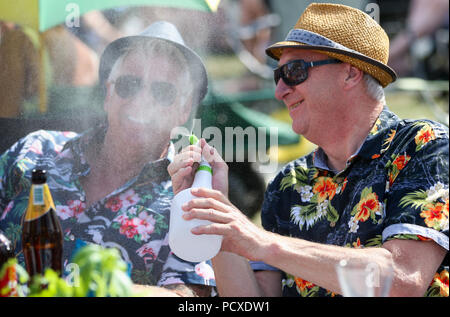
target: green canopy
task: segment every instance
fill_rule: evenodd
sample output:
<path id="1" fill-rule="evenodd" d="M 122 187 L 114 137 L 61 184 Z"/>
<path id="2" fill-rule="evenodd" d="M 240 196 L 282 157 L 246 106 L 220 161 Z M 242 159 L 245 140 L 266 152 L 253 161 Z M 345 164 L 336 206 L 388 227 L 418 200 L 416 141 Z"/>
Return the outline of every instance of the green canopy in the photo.
<path id="1" fill-rule="evenodd" d="M 118 7 L 127 6 L 156 6 L 181 8 L 212 12 L 216 11 L 220 0 L 16 0 L 12 1 L 0 1 L 0 20 L 12 22 L 29 27 L 41 32 L 64 22 L 69 19 L 74 15 L 81 15 L 89 11 L 96 10 L 101 10 Z"/>

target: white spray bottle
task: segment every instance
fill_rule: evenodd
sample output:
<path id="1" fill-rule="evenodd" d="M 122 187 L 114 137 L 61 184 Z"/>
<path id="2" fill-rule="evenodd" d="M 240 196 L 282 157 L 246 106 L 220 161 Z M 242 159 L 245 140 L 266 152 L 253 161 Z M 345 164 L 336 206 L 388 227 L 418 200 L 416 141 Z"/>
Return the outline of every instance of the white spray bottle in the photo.
<path id="1" fill-rule="evenodd" d="M 169 245 L 173 253 L 180 258 L 186 261 L 193 262 L 200 262 L 208 260 L 212 258 L 220 251 L 222 240 L 222 235 L 195 235 L 191 233 L 191 229 L 198 226 L 207 225 L 211 223 L 210 221 L 197 219 L 186 220 L 182 218 L 183 212 L 181 206 L 196 197 L 191 194 L 191 187 L 180 192 L 174 196 L 171 206 L 169 232 Z M 212 188 L 212 171 L 211 167 L 203 157 L 196 172 L 192 188 Z M 190 135 L 190 144 L 197 144 L 199 139 L 194 135 Z"/>

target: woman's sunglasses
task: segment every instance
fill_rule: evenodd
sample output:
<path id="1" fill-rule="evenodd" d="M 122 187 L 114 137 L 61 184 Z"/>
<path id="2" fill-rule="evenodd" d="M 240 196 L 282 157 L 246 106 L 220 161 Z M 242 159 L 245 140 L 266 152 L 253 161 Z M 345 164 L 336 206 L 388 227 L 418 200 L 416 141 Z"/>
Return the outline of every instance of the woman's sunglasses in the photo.
<path id="1" fill-rule="evenodd" d="M 142 78 L 134 76 L 128 75 L 124 75 L 117 78 L 114 82 L 115 91 L 120 98 L 126 99 L 130 98 L 136 95 L 144 86 Z M 157 103 L 163 106 L 168 106 L 173 104 L 177 96 L 177 90 L 176 86 L 170 83 L 161 81 L 155 81 L 150 84 L 150 90 L 154 99 L 155 99 Z"/>
<path id="2" fill-rule="evenodd" d="M 277 84 L 280 79 L 283 79 L 284 83 L 289 86 L 294 86 L 298 85 L 303 82 L 308 78 L 308 68 L 316 66 L 324 65 L 328 64 L 341 63 L 341 61 L 336 59 L 330 59 L 313 62 L 307 62 L 301 59 L 291 61 L 279 67 L 274 70 L 274 76 L 275 84 Z"/>

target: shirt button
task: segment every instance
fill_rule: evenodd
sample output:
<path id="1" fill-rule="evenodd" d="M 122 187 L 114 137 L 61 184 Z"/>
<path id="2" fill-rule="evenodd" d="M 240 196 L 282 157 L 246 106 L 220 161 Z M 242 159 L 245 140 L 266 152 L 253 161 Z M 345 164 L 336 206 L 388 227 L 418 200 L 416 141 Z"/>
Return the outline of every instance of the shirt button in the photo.
<path id="1" fill-rule="evenodd" d="M 344 181 L 344 177 L 337 177 L 334 179 L 335 183 L 340 184 Z"/>

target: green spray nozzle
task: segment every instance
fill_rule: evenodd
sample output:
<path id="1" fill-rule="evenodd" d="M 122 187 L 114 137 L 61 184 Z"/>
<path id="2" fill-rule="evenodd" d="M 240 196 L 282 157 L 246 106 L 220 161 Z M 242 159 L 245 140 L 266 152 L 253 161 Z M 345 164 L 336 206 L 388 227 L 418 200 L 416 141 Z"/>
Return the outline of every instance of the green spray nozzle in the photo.
<path id="1" fill-rule="evenodd" d="M 199 140 L 198 139 L 194 134 L 193 134 L 189 136 L 189 141 L 191 145 L 193 145 L 197 144 Z"/>
<path id="2" fill-rule="evenodd" d="M 204 170 L 210 172 L 212 175 L 212 170 L 208 162 L 202 157 L 202 160 L 199 167 L 198 167 L 197 171 L 202 170 Z M 191 145 L 196 145 L 199 141 L 199 139 L 193 134 L 189 136 L 189 141 Z"/>

